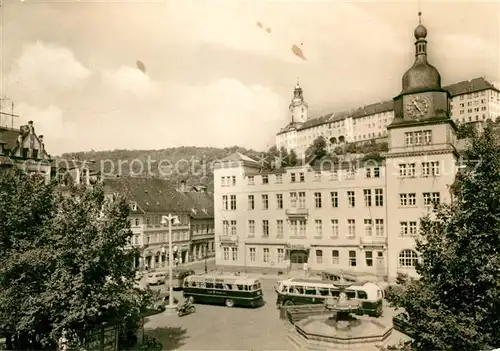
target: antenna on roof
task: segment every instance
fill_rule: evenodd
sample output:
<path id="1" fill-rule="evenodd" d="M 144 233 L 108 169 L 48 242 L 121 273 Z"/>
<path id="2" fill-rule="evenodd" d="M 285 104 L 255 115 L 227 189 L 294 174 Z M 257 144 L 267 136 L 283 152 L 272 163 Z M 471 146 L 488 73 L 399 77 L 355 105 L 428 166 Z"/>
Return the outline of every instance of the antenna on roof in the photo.
<path id="1" fill-rule="evenodd" d="M 2 116 L 6 116 L 11 118 L 11 127 L 13 130 L 14 126 L 14 117 L 19 117 L 19 115 L 14 114 L 14 102 L 10 98 L 4 97 L 0 97 L 0 126 L 2 125 L 1 118 Z M 11 113 L 4 112 L 2 106 L 3 108 L 2 104 L 4 100 L 7 101 L 11 101 Z M 7 127 L 7 123 L 5 126 Z"/>

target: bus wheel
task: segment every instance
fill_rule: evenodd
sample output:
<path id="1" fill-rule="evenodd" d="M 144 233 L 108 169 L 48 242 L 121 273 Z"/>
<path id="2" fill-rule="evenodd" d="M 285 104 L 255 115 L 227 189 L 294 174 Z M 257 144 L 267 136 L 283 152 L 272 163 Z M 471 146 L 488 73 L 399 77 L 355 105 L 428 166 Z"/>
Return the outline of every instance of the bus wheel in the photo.
<path id="1" fill-rule="evenodd" d="M 234 307 L 234 301 L 231 299 L 226 299 L 225 301 L 225 305 L 228 307 Z"/>
<path id="2" fill-rule="evenodd" d="M 287 300 L 282 304 L 285 306 L 290 306 L 294 305 L 294 302 L 291 300 Z"/>

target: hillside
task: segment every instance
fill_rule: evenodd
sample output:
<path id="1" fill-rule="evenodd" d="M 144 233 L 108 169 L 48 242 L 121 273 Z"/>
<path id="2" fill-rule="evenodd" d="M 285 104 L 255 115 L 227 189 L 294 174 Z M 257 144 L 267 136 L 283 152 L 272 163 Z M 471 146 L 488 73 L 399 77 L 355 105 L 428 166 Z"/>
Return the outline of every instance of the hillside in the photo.
<path id="1" fill-rule="evenodd" d="M 190 185 L 198 185 L 202 184 L 213 190 L 213 176 L 212 167 L 215 161 L 225 158 L 235 152 L 240 152 L 257 160 L 261 152 L 234 146 L 224 148 L 202 147 L 179 147 L 156 150 L 128 150 L 94 151 L 67 153 L 60 156 L 65 159 L 78 159 L 82 161 L 95 161 L 93 168 L 101 171 L 104 176 L 111 177 L 130 175 L 131 176 L 150 176 L 166 178 L 176 182 L 185 181 Z"/>

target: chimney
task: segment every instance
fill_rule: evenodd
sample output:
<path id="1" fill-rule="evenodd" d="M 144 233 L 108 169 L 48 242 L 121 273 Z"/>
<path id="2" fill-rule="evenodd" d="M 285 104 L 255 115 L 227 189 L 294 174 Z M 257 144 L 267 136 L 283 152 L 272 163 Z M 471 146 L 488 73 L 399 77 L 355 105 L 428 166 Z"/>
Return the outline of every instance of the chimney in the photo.
<path id="1" fill-rule="evenodd" d="M 40 146 L 41 149 L 44 150 L 44 144 L 43 135 L 39 135 L 38 138 L 40 142 L 41 145 Z"/>
<path id="2" fill-rule="evenodd" d="M 34 133 L 33 121 L 29 121 L 28 124 L 28 130 L 31 134 L 35 134 Z"/>

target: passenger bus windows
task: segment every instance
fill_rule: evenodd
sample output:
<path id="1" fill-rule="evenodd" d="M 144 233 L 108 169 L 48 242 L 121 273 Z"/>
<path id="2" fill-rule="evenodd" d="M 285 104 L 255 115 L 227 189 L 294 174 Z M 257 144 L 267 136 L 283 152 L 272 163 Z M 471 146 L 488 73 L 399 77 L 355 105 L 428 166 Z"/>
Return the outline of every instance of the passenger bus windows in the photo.
<path id="1" fill-rule="evenodd" d="M 305 294 L 308 295 L 316 295 L 316 288 L 306 288 L 305 290 Z"/>
<path id="2" fill-rule="evenodd" d="M 242 291 L 243 289 L 244 291 L 244 286 L 242 285 L 237 285 L 238 290 Z"/>
<path id="3" fill-rule="evenodd" d="M 319 288 L 318 291 L 321 296 L 329 296 L 330 294 L 329 289 L 325 288 Z"/>
<path id="4" fill-rule="evenodd" d="M 226 290 L 232 290 L 233 288 L 234 287 L 230 284 L 226 284 Z"/>
<path id="5" fill-rule="evenodd" d="M 364 291 L 359 290 L 360 291 L 357 291 L 358 300 L 359 299 L 368 299 L 367 293 Z"/>
<path id="6" fill-rule="evenodd" d="M 223 284 L 219 283 L 216 283 L 215 286 L 216 289 L 224 289 Z"/>
<path id="7" fill-rule="evenodd" d="M 304 288 L 301 286 L 296 286 L 295 289 L 295 293 L 298 294 L 304 294 Z"/>
<path id="8" fill-rule="evenodd" d="M 206 282 L 205 285 L 207 289 L 212 289 L 214 288 L 214 284 L 212 283 Z"/>
<path id="9" fill-rule="evenodd" d="M 246 285 L 244 287 L 245 291 L 246 291 L 250 290 L 250 286 Z"/>
<path id="10" fill-rule="evenodd" d="M 283 285 L 281 291 L 281 293 L 288 293 L 288 286 Z"/>
<path id="11" fill-rule="evenodd" d="M 356 292 L 354 291 L 346 291 L 346 294 L 349 299 L 354 298 L 356 298 Z"/>

